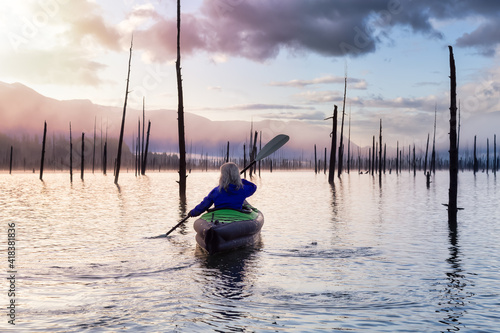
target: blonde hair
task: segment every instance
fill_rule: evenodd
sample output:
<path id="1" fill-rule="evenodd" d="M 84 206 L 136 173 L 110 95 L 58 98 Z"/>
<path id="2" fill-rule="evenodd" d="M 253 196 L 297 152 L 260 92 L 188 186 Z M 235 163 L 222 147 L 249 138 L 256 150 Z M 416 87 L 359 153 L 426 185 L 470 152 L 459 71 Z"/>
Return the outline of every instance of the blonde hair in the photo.
<path id="1" fill-rule="evenodd" d="M 220 173 L 219 186 L 219 191 L 222 191 L 222 189 L 227 190 L 230 184 L 236 185 L 236 189 L 240 189 L 243 186 L 240 175 L 239 170 L 236 164 L 231 162 L 223 164 L 220 169 L 221 175 Z"/>

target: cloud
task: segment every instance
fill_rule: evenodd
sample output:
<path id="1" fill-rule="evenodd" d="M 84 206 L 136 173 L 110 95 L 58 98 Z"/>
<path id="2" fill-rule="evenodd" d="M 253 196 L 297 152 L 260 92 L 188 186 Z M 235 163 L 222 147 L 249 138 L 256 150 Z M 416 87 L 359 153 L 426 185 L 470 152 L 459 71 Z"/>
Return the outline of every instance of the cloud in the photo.
<path id="1" fill-rule="evenodd" d="M 107 66 L 87 58 L 77 50 L 69 50 L 65 48 L 58 48 L 49 50 L 28 50 L 18 53 L 12 53 L 2 56 L 2 65 L 0 72 L 3 76 L 14 76 L 19 80 L 24 80 L 39 83 L 44 83 L 72 85 L 86 85 L 97 86 L 103 82 L 98 73 Z"/>
<path id="2" fill-rule="evenodd" d="M 12 76 L 19 80 L 29 80 L 33 78 L 33 82 L 42 83 L 74 85 L 89 85 L 96 86 L 105 81 L 99 75 L 106 66 L 99 62 L 94 56 L 96 49 L 103 49 L 116 51 L 120 49 L 121 34 L 113 25 L 109 24 L 103 16 L 101 7 L 95 3 L 83 0 L 72 1 L 33 1 L 27 4 L 20 13 L 12 18 L 6 34 L 10 45 L 10 49 L 3 48 L 0 52 L 0 60 L 3 64 L 0 73 L 5 76 Z"/>
<path id="3" fill-rule="evenodd" d="M 213 108 L 209 108 L 193 109 L 193 111 L 241 111 L 264 110 L 313 110 L 313 107 L 307 107 L 291 105 L 273 104 L 262 104 L 257 103 L 253 104 L 249 104 L 235 105 L 225 107 Z"/>
<path id="4" fill-rule="evenodd" d="M 261 61 L 276 57 L 283 49 L 294 53 L 311 52 L 332 57 L 349 55 L 356 56 L 374 52 L 379 44 L 389 40 L 393 27 L 409 27 L 413 33 L 419 33 L 432 38 L 442 39 L 445 35 L 433 26 L 432 20 L 460 19 L 482 15 L 486 21 L 483 27 L 459 40 L 458 45 L 485 45 L 489 42 L 499 44 L 497 28 L 482 37 L 487 28 L 495 28 L 500 25 L 495 21 L 500 11 L 500 3 L 494 0 L 457 3 L 451 0 L 435 1 L 428 0 L 418 1 L 392 0 L 364 0 L 352 2 L 329 0 L 304 1 L 300 0 L 274 1 L 257 0 L 253 1 L 235 0 L 204 0 L 198 13 L 183 14 L 181 25 L 181 41 L 184 53 L 188 54 L 198 50 Z M 175 19 L 162 18 L 153 26 L 142 31 L 143 36 L 149 40 L 144 45 L 157 61 L 162 61 L 174 55 L 175 47 L 176 23 Z M 473 42 L 465 39 L 478 40 Z"/>
<path id="5" fill-rule="evenodd" d="M 260 114 L 259 117 L 266 119 L 271 119 L 290 120 L 294 120 L 317 121 L 323 121 L 325 117 L 324 113 L 320 111 L 301 113 L 283 111 L 283 112 L 276 113 Z"/>
<path id="6" fill-rule="evenodd" d="M 294 97 L 303 103 L 308 104 L 320 104 L 338 102 L 342 102 L 343 97 L 343 93 L 339 90 L 337 91 L 305 91 L 294 95 Z"/>
<path id="7" fill-rule="evenodd" d="M 339 77 L 328 75 L 330 76 L 325 76 L 309 80 L 297 80 L 297 79 L 284 82 L 273 82 L 269 83 L 270 86 L 287 87 L 294 87 L 301 88 L 307 86 L 313 85 L 330 84 L 344 84 L 345 77 Z M 365 80 L 361 79 L 351 78 L 347 78 L 349 88 L 356 89 L 363 89 L 363 90 L 367 88 L 367 84 Z"/>
<path id="8" fill-rule="evenodd" d="M 488 21 L 488 22 L 481 24 L 477 29 L 470 33 L 465 33 L 462 37 L 458 38 L 456 42 L 458 47 L 475 47 L 479 48 L 482 54 L 487 56 L 491 56 L 495 55 L 495 46 L 500 44 L 500 21 Z"/>

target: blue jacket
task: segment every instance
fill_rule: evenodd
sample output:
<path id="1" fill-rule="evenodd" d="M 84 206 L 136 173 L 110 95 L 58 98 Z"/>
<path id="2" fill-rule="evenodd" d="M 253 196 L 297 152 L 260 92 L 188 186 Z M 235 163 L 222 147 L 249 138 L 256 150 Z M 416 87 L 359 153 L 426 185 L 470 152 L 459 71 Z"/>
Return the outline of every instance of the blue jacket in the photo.
<path id="1" fill-rule="evenodd" d="M 213 203 L 216 209 L 224 208 L 231 209 L 242 209 L 242 205 L 246 198 L 254 194 L 257 188 L 256 185 L 242 178 L 243 187 L 237 190 L 236 185 L 230 184 L 227 191 L 223 189 L 219 190 L 218 186 L 213 189 L 204 199 L 200 204 L 190 211 L 189 216 L 197 216 L 201 214 L 206 210 L 210 208 Z"/>

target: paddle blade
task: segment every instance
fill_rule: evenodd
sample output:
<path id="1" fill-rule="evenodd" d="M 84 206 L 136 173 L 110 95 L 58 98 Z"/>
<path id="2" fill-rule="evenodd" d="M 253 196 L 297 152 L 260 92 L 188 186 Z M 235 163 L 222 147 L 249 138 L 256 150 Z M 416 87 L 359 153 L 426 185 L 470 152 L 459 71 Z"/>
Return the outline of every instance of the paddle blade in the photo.
<path id="1" fill-rule="evenodd" d="M 276 151 L 288 142 L 290 136 L 282 134 L 279 134 L 266 144 L 260 151 L 257 155 L 255 159 L 255 161 L 259 161 L 270 155 Z"/>

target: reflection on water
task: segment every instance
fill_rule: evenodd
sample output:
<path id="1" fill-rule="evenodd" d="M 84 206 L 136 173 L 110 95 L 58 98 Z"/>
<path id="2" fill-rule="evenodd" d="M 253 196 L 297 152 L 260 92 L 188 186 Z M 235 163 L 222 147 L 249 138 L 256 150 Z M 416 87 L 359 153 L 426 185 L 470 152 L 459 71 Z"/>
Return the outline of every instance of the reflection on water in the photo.
<path id="1" fill-rule="evenodd" d="M 208 325 L 213 327 L 214 331 L 221 332 L 245 332 L 246 328 L 234 323 L 240 318 L 252 316 L 244 308 L 240 306 L 243 300 L 253 295 L 252 287 L 255 282 L 255 274 L 254 270 L 259 256 L 259 252 L 262 247 L 262 242 L 260 241 L 254 246 L 227 253 L 222 253 L 210 256 L 198 246 L 195 253 L 196 260 L 202 269 L 198 271 L 197 281 L 203 286 L 202 295 L 209 311 L 204 315 L 209 318 L 202 321 Z"/>
<path id="2" fill-rule="evenodd" d="M 441 296 L 442 300 L 437 304 L 441 307 L 437 311 L 446 315 L 441 322 L 449 327 L 445 331 L 459 331 L 467 327 L 461 322 L 461 318 L 467 313 L 467 309 L 470 302 L 470 298 L 474 296 L 474 293 L 467 291 L 474 287 L 474 283 L 467 277 L 472 274 L 465 272 L 461 264 L 461 257 L 460 248 L 458 244 L 458 231 L 455 223 L 449 223 L 449 239 L 450 243 L 449 250 L 449 257 L 446 261 L 449 265 L 449 270 L 446 274 L 446 282 Z"/>
<path id="3" fill-rule="evenodd" d="M 3 221 L 15 221 L 17 228 L 19 307 L 19 329 L 28 332 L 112 332 L 126 330 L 137 332 L 274 332 L 356 331 L 383 332 L 495 331 L 500 317 L 498 287 L 500 272 L 500 194 L 495 177 L 479 174 L 474 177 L 466 173 L 459 174 L 459 205 L 463 207 L 455 230 L 446 224 L 447 211 L 441 204 L 448 201 L 448 176 L 438 171 L 428 186 L 424 175 L 394 174 L 380 177 L 363 174 L 345 174 L 331 186 L 326 175 L 303 172 L 263 173 L 261 178 L 253 178 L 259 189 L 250 201 L 264 213 L 265 224 L 257 247 L 209 257 L 197 247 L 191 218 L 166 238 L 165 234 L 217 184 L 218 172 L 190 173 L 186 201 L 178 200 L 177 173 L 153 173 L 144 178 L 122 173 L 118 189 L 110 176 L 89 175 L 82 181 L 69 182 L 68 175 L 46 173 L 43 183 L 31 174 L 0 175 L 0 215 Z M 0 239 L 6 239 L 6 228 L 1 228 Z M 3 320 L 0 331 L 8 328 Z M 0 250 L 5 258 L 5 244 Z M 7 300 L 3 283 L 3 300 Z"/>

